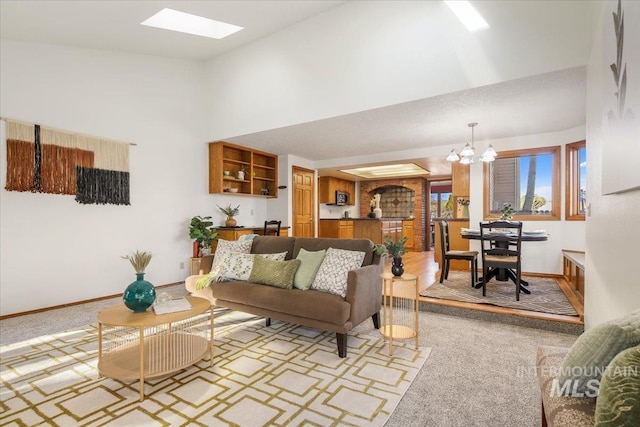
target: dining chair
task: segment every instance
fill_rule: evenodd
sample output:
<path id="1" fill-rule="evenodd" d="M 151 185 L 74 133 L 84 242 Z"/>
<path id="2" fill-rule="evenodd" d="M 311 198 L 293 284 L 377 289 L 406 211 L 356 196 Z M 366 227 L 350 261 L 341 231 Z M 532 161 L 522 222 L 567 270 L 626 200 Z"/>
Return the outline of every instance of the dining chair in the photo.
<path id="1" fill-rule="evenodd" d="M 440 283 L 443 283 L 443 280 L 448 278 L 451 260 L 465 260 L 470 262 L 471 278 L 471 287 L 474 287 L 477 279 L 478 251 L 451 250 L 450 248 L 449 227 L 448 222 L 443 220 L 439 220 L 440 238 L 440 247 L 442 255 L 443 264 L 440 273 Z"/>
<path id="2" fill-rule="evenodd" d="M 499 221 L 480 222 L 480 229 L 481 251 L 483 275 L 482 280 L 483 296 L 486 296 L 486 288 L 487 276 L 490 268 L 507 269 L 515 270 L 516 279 L 515 283 L 516 287 L 516 300 L 519 301 L 520 293 L 521 271 L 521 253 L 522 231 L 522 222 L 518 221 L 511 221 L 497 220 Z"/>
<path id="3" fill-rule="evenodd" d="M 281 222 L 282 221 L 276 220 L 272 220 L 268 221 L 264 221 L 264 228 L 263 233 L 266 237 L 266 235 L 270 235 L 272 234 L 276 236 L 280 236 Z"/>

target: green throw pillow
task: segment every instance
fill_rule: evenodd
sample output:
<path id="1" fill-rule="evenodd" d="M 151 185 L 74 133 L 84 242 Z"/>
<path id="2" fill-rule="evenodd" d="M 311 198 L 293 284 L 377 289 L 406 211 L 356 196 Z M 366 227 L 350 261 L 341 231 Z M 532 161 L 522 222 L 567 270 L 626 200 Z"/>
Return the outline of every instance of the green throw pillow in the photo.
<path id="1" fill-rule="evenodd" d="M 596 402 L 595 421 L 596 427 L 605 427 L 640 426 L 640 345 L 620 352 L 613 360 L 603 376 Z"/>
<path id="2" fill-rule="evenodd" d="M 249 278 L 249 282 L 267 285 L 287 289 L 292 289 L 293 282 L 296 271 L 300 265 L 301 261 L 297 259 L 286 261 L 271 260 L 260 256 L 256 256 L 251 274 Z"/>
<path id="3" fill-rule="evenodd" d="M 308 290 L 313 282 L 325 256 L 327 250 L 313 251 L 306 251 L 305 249 L 301 248 L 296 258 L 301 261 L 300 266 L 297 271 L 294 278 L 293 286 L 298 289 L 304 290 Z"/>
<path id="4" fill-rule="evenodd" d="M 640 309 L 621 318 L 601 324 L 583 333 L 576 341 L 563 361 L 561 368 L 561 374 L 558 379 L 561 385 L 568 381 L 577 381 L 578 385 L 572 385 L 575 391 L 585 393 L 589 390 L 589 380 L 595 380 L 600 381 L 605 368 L 617 354 L 626 349 L 640 344 Z"/>

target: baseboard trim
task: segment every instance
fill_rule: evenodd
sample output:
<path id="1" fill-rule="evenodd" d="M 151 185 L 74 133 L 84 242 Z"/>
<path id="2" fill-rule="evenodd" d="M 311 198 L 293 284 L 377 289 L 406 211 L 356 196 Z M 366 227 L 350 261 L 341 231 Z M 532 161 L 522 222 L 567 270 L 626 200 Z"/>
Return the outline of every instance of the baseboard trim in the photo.
<path id="1" fill-rule="evenodd" d="M 0 316 L 0 320 L 8 319 L 25 315 L 40 313 L 52 310 L 74 306 L 89 303 L 101 301 L 118 297 L 122 295 L 121 293 L 95 298 L 73 302 L 54 306 L 46 307 L 34 310 L 9 314 Z M 163 288 L 180 284 L 184 284 L 184 282 L 176 282 L 168 284 L 155 286 L 156 289 Z"/>

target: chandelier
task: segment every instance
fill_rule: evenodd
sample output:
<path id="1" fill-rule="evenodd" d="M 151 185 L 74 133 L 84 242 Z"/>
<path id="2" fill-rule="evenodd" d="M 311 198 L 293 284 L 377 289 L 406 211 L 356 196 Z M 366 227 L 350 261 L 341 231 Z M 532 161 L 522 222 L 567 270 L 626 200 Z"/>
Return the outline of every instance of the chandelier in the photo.
<path id="1" fill-rule="evenodd" d="M 471 144 L 467 143 L 463 148 L 459 156 L 453 148 L 445 160 L 452 162 L 458 161 L 462 164 L 474 164 L 476 160 L 474 141 L 474 128 L 478 123 L 469 123 L 468 126 L 471 127 L 472 135 Z M 481 161 L 486 162 L 490 162 L 494 161 L 497 154 L 490 143 L 480 158 Z"/>

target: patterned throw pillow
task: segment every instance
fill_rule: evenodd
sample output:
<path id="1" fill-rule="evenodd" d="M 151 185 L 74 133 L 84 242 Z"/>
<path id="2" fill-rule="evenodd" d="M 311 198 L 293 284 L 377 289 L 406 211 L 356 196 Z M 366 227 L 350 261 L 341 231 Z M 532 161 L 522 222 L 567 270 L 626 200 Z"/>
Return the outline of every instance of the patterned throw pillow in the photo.
<path id="1" fill-rule="evenodd" d="M 255 267 L 252 272 L 249 279 L 250 282 L 272 286 L 287 289 L 292 289 L 293 281 L 296 271 L 300 265 L 301 261 L 297 259 L 285 261 L 283 260 L 273 260 L 258 255 L 255 259 Z"/>
<path id="2" fill-rule="evenodd" d="M 222 259 L 226 254 L 230 252 L 243 253 L 249 253 L 251 250 L 253 242 L 251 241 L 229 241 L 222 239 L 218 239 L 218 241 L 214 257 L 212 264 L 212 269 L 216 267 L 217 265 L 222 264 Z"/>
<path id="3" fill-rule="evenodd" d="M 300 260 L 301 264 L 296 273 L 294 279 L 293 286 L 298 289 L 304 290 L 308 290 L 313 282 L 326 254 L 326 250 L 314 251 L 306 251 L 305 249 L 301 248 L 296 258 Z"/>
<path id="4" fill-rule="evenodd" d="M 365 257 L 365 252 L 329 248 L 326 253 L 325 257 L 312 284 L 311 289 L 330 293 L 346 297 L 348 272 L 361 267 Z"/>
<path id="5" fill-rule="evenodd" d="M 274 260 L 283 260 L 286 256 L 287 252 L 271 254 L 265 254 L 257 255 L 248 253 L 228 252 L 221 256 L 219 266 L 221 269 L 221 276 L 228 280 L 248 280 L 252 271 L 256 257 L 261 257 Z"/>
<path id="6" fill-rule="evenodd" d="M 603 376 L 596 402 L 595 418 L 597 427 L 640 426 L 640 345 L 621 352 L 614 358 Z"/>
<path id="7" fill-rule="evenodd" d="M 640 345 L 640 309 L 621 318 L 598 325 L 582 334 L 576 341 L 562 363 L 561 374 L 558 379 L 561 385 L 568 381 L 576 381 L 579 383 L 573 389 L 578 392 L 585 393 L 589 390 L 590 380 L 600 381 L 605 368 L 618 353 L 628 348 Z"/>

